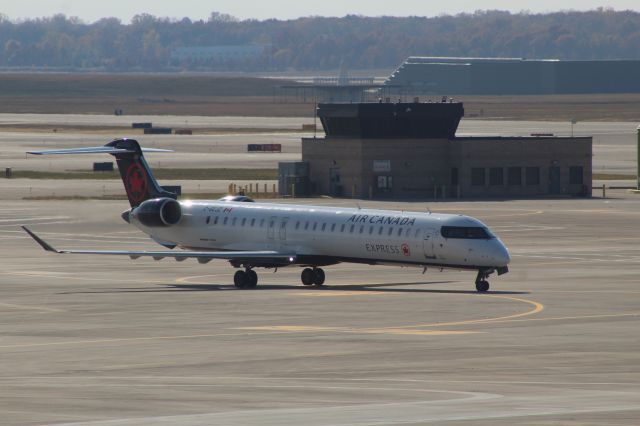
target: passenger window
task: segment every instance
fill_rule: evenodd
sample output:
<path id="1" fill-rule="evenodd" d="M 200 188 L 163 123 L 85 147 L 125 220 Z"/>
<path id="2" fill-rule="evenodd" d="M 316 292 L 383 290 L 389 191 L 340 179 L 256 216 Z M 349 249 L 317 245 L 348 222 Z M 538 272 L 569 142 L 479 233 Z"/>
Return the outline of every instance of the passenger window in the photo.
<path id="1" fill-rule="evenodd" d="M 362 234 L 364 231 L 364 227 L 362 224 L 359 229 L 359 233 Z"/>
<path id="2" fill-rule="evenodd" d="M 265 219 L 261 219 L 260 223 L 260 227 L 263 227 L 265 222 Z"/>
<path id="3" fill-rule="evenodd" d="M 340 231 L 342 234 L 345 230 L 345 224 L 342 224 L 340 230 Z"/>
<path id="4" fill-rule="evenodd" d="M 331 226 L 331 232 L 334 232 L 336 227 L 336 225 L 334 222 Z"/>
<path id="5" fill-rule="evenodd" d="M 393 228 L 391 226 L 388 231 L 388 235 L 391 236 L 393 232 Z"/>
<path id="6" fill-rule="evenodd" d="M 246 218 L 243 218 L 242 221 L 241 226 L 245 226 L 246 222 Z"/>
<path id="7" fill-rule="evenodd" d="M 382 235 L 383 231 L 383 227 L 381 226 L 379 229 L 379 230 L 378 234 L 381 235 Z"/>
<path id="8" fill-rule="evenodd" d="M 315 231 L 317 227 L 317 222 L 314 222 L 312 231 Z"/>
<path id="9" fill-rule="evenodd" d="M 252 217 L 250 226 L 253 227 L 254 227 L 255 223 L 255 218 L 253 218 Z"/>
<path id="10" fill-rule="evenodd" d="M 398 228 L 398 231 L 397 236 L 401 236 L 402 232 L 402 228 Z"/>
<path id="11" fill-rule="evenodd" d="M 207 216 L 206 220 L 206 224 L 209 224 L 210 222 L 210 216 Z"/>
<path id="12" fill-rule="evenodd" d="M 326 228 L 326 223 L 323 223 L 321 230 L 322 231 L 324 232 Z"/>
<path id="13" fill-rule="evenodd" d="M 216 225 L 218 224 L 219 217 L 217 215 L 214 219 L 214 220 L 213 224 Z"/>
<path id="14" fill-rule="evenodd" d="M 355 228 L 355 225 L 351 225 L 350 228 L 350 233 L 353 233 Z"/>
<path id="15" fill-rule="evenodd" d="M 228 221 L 228 217 L 225 217 L 223 223 L 223 225 L 227 225 Z"/>
<path id="16" fill-rule="evenodd" d="M 235 216 L 232 220 L 232 226 L 235 226 L 236 224 L 237 219 Z"/>
<path id="17" fill-rule="evenodd" d="M 416 229 L 414 237 L 417 238 L 419 237 L 420 229 Z"/>
<path id="18" fill-rule="evenodd" d="M 369 231 L 370 236 L 372 233 L 373 235 L 374 227 L 374 226 L 370 226 Z"/>
<path id="19" fill-rule="evenodd" d="M 295 227 L 296 230 L 298 230 L 300 226 L 300 221 L 297 221 Z"/>
<path id="20" fill-rule="evenodd" d="M 274 226 L 275 222 L 272 220 L 270 220 L 269 225 L 270 228 Z"/>
<path id="21" fill-rule="evenodd" d="M 306 220 L 304 229 L 307 230 L 308 230 L 309 226 L 309 222 L 307 221 Z"/>

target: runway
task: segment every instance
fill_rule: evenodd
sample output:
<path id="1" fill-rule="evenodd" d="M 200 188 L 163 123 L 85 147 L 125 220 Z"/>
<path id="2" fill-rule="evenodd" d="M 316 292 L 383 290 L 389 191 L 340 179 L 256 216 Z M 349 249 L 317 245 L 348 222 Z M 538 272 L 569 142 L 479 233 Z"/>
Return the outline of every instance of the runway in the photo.
<path id="1" fill-rule="evenodd" d="M 369 425 L 392 424 L 536 425 L 549 423 L 632 425 L 640 418 L 640 289 L 637 284 L 640 267 L 640 236 L 637 232 L 640 198 L 613 190 L 611 199 L 429 203 L 431 211 L 470 214 L 486 222 L 509 246 L 513 259 L 510 274 L 491 278 L 492 290 L 485 295 L 474 292 L 474 273 L 403 268 L 338 265 L 326 268 L 327 286 L 307 289 L 299 283 L 299 268 L 259 272 L 260 282 L 256 290 L 236 290 L 231 284 L 234 269 L 224 262 L 199 263 L 87 256 L 62 256 L 44 252 L 17 227 L 24 222 L 59 248 L 154 248 L 158 247 L 119 218 L 127 203 L 114 201 L 55 202 L 6 200 L 0 214 L 0 423 L 23 425 L 53 424 L 119 425 L 168 424 L 203 425 Z M 380 203 L 361 201 L 361 205 L 424 211 L 426 203 Z M 312 200 L 333 205 L 352 205 L 352 200 Z"/>

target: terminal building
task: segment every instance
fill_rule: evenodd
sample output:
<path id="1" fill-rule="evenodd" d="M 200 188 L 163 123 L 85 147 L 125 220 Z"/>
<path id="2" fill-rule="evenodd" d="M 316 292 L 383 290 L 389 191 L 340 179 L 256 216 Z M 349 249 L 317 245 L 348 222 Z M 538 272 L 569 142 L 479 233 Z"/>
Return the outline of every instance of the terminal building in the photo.
<path id="1" fill-rule="evenodd" d="M 525 137 L 456 137 L 455 132 L 464 113 L 463 104 L 458 102 L 368 103 L 319 104 L 317 112 L 325 132 L 325 138 L 303 138 L 302 143 L 302 164 L 280 163 L 280 186 L 282 195 L 289 195 L 293 189 L 297 195 L 311 194 L 363 198 L 503 198 L 565 196 L 590 196 L 592 171 L 592 137 L 555 137 L 548 135 Z"/>

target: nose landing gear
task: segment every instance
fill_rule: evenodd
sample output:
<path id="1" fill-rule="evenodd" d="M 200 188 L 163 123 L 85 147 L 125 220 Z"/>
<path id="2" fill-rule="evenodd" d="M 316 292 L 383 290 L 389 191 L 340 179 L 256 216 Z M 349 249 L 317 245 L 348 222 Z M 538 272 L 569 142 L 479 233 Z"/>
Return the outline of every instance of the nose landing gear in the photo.
<path id="1" fill-rule="evenodd" d="M 308 286 L 312 285 L 321 286 L 325 283 L 325 274 L 322 268 L 305 268 L 301 274 L 301 280 L 303 284 Z"/>
<path id="2" fill-rule="evenodd" d="M 490 287 L 490 283 L 486 280 L 490 275 L 494 271 L 492 270 L 482 270 L 482 269 L 478 271 L 478 274 L 475 281 L 476 289 L 478 292 L 483 293 L 488 291 Z"/>

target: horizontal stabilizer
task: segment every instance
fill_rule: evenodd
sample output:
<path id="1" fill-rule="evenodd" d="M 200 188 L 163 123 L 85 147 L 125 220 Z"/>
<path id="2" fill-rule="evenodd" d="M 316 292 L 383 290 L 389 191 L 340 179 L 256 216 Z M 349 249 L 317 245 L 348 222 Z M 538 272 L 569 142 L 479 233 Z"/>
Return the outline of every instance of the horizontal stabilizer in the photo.
<path id="1" fill-rule="evenodd" d="M 31 151 L 27 152 L 28 154 L 39 155 L 68 154 L 92 154 L 96 153 L 111 154 L 124 154 L 137 152 L 132 149 L 117 148 L 109 146 L 100 146 L 98 147 L 91 147 L 77 148 L 53 150 Z M 162 153 L 173 152 L 173 150 L 149 148 L 141 148 L 142 152 L 157 152 Z"/>

